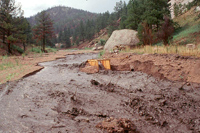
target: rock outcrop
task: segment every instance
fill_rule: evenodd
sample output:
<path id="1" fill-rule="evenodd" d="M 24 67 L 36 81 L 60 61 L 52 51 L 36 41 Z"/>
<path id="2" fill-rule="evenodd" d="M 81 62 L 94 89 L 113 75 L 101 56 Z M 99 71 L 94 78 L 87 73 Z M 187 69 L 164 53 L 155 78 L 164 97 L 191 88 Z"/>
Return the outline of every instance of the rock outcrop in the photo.
<path id="1" fill-rule="evenodd" d="M 137 31 L 128 29 L 124 29 L 122 30 L 115 30 L 112 34 L 111 36 L 106 43 L 104 47 L 104 50 L 108 51 L 113 50 L 114 47 L 118 45 L 124 45 L 132 47 L 130 46 L 136 46 L 136 45 L 139 41 L 138 37 L 137 36 Z"/>

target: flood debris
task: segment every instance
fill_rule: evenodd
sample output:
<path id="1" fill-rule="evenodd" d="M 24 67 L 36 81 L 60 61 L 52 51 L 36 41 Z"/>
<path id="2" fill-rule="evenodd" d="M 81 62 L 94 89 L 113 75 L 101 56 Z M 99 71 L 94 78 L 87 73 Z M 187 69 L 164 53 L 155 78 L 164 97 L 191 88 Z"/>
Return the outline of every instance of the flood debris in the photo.
<path id="1" fill-rule="evenodd" d="M 137 129 L 133 122 L 127 119 L 121 118 L 122 119 L 108 118 L 107 119 L 103 121 L 96 125 L 96 127 L 101 129 L 105 130 L 110 133 L 127 133 L 125 132 L 132 133 L 139 133 L 139 131 L 137 131 Z"/>
<path id="2" fill-rule="evenodd" d="M 96 85 L 97 86 L 101 84 L 97 81 L 92 79 L 91 81 L 90 81 L 92 85 Z"/>
<path id="3" fill-rule="evenodd" d="M 62 59 L 50 62 L 40 63 L 45 68 L 38 73 L 17 82 L 10 82 L 9 87 L 5 84 L 0 85 L 0 88 L 3 87 L 0 92 L 0 132 L 68 132 L 73 133 L 82 132 L 86 133 L 93 132 L 129 133 L 142 132 L 146 133 L 151 132 L 157 132 L 161 133 L 170 132 L 181 132 L 185 133 L 192 132 L 196 133 L 200 131 L 200 88 L 200 84 L 177 81 L 172 82 L 168 80 L 160 80 L 141 72 L 137 72 L 137 67 L 134 67 L 134 71 L 117 71 L 103 70 L 93 74 L 89 74 L 78 71 L 79 65 L 86 60 L 93 58 L 93 54 L 84 54 L 80 55 L 68 55 L 66 59 Z M 152 67 L 148 66 L 148 62 L 142 62 L 138 63 L 143 69 Z M 9 89 L 11 90 L 8 95 L 5 94 Z M 154 70 L 159 70 L 159 67 Z"/>

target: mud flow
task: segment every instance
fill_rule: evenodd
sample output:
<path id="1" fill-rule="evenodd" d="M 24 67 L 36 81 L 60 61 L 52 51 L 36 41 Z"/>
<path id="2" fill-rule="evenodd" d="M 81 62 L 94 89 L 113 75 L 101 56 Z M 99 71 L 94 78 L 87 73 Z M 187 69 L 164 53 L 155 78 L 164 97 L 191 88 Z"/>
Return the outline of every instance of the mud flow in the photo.
<path id="1" fill-rule="evenodd" d="M 40 63 L 45 68 L 33 75 L 17 81 L 8 83 L 1 85 L 0 100 L 0 132 L 25 133 L 39 133 L 43 132 L 64 133 L 100 133 L 105 132 L 137 133 L 141 132 L 148 133 L 169 133 L 176 132 L 195 133 L 200 132 L 200 87 L 198 84 L 190 83 L 174 82 L 156 79 L 144 73 L 128 71 L 108 71 L 102 70 L 98 73 L 94 74 L 87 74 L 78 70 L 83 66 L 87 59 L 97 58 L 97 54 L 80 54 L 78 55 L 69 55 L 65 58 L 50 62 Z"/>

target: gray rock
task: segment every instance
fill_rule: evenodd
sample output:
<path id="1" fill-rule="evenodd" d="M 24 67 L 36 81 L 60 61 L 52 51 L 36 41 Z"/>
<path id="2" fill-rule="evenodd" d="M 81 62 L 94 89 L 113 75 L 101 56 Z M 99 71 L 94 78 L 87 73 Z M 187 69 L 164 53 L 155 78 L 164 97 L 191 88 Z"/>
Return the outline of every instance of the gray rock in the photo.
<path id="1" fill-rule="evenodd" d="M 115 30 L 112 34 L 111 36 L 106 43 L 104 47 L 104 50 L 109 51 L 113 50 L 114 47 L 118 45 L 132 46 L 136 46 L 136 45 L 139 41 L 138 37 L 137 36 L 137 31 L 128 29 L 124 29 L 122 30 Z"/>

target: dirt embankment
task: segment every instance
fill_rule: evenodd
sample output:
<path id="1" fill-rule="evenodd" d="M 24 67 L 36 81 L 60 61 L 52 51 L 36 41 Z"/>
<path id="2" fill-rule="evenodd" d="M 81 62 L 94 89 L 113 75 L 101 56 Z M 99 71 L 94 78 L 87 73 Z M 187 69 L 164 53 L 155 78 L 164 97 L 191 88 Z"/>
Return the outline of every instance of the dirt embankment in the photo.
<path id="1" fill-rule="evenodd" d="M 177 55 L 170 55 L 166 54 L 162 55 L 156 54 L 142 54 L 144 55 L 125 53 L 122 53 L 118 54 L 107 54 L 103 56 L 106 58 L 110 58 L 111 62 L 111 66 L 112 70 L 127 71 L 140 71 L 148 74 L 161 79 L 167 79 L 173 81 L 180 81 L 189 82 L 200 83 L 200 58 L 190 57 L 185 57 Z"/>

